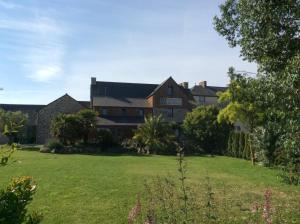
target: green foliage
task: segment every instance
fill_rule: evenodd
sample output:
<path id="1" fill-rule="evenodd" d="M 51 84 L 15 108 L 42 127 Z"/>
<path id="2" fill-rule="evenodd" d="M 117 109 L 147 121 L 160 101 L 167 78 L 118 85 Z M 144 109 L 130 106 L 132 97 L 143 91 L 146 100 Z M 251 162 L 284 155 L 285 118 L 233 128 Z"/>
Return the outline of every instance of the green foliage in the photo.
<path id="1" fill-rule="evenodd" d="M 47 148 L 51 151 L 57 152 L 62 151 L 63 151 L 64 147 L 62 143 L 58 141 L 54 140 L 52 140 L 47 143 Z"/>
<path id="2" fill-rule="evenodd" d="M 252 105 L 254 110 L 253 115 L 259 115 L 258 119 L 254 119 L 247 112 L 246 116 L 238 117 L 241 121 L 249 126 L 251 141 L 249 141 L 249 147 L 252 157 L 256 154 L 261 161 L 267 166 L 278 165 L 283 166 L 286 171 L 288 176 L 298 176 L 298 170 L 297 165 L 300 152 L 300 147 L 294 135 L 299 132 L 300 128 L 300 46 L 299 31 L 300 3 L 298 0 L 281 1 L 260 1 L 228 0 L 220 6 L 221 12 L 220 17 L 215 17 L 215 27 L 218 32 L 228 40 L 230 46 L 234 47 L 239 46 L 241 49 L 241 55 L 245 60 L 258 62 L 259 70 L 256 78 L 250 78 L 240 74 L 233 75 L 234 71 L 230 70 L 231 82 L 228 92 L 221 97 L 225 99 L 229 102 L 228 106 L 220 113 L 220 119 L 223 118 L 229 119 L 234 118 L 241 114 L 241 108 L 245 108 L 249 113 Z M 231 88 L 236 81 L 241 88 Z M 240 94 L 242 89 L 245 94 Z M 242 77 L 237 79 L 234 77 Z"/>
<path id="3" fill-rule="evenodd" d="M 53 136 L 55 137 L 65 145 L 69 144 L 74 145 L 77 141 L 81 140 L 83 132 L 82 128 L 82 124 L 81 121 L 76 114 L 61 114 L 54 118 L 52 122 L 51 129 Z"/>
<path id="4" fill-rule="evenodd" d="M 146 181 L 143 194 L 146 198 L 142 201 L 139 193 L 135 206 L 131 210 L 128 216 L 128 224 L 149 223 L 181 224 L 196 223 L 206 223 L 210 224 L 215 223 L 244 223 L 246 219 L 248 223 L 265 223 L 269 224 L 273 223 L 281 224 L 287 221 L 282 212 L 287 206 L 281 207 L 274 203 L 273 194 L 270 188 L 264 190 L 263 200 L 256 195 L 256 199 L 251 204 L 245 203 L 248 194 L 236 195 L 237 191 L 233 189 L 234 195 L 229 198 L 227 194 L 232 191 L 231 187 L 224 184 L 221 192 L 216 189 L 217 186 L 212 183 L 212 179 L 208 177 L 200 181 L 205 184 L 195 186 L 188 180 L 186 160 L 184 160 L 182 151 L 179 152 L 178 165 L 179 177 L 174 177 L 169 175 L 164 177 L 159 176 L 151 181 Z"/>
<path id="5" fill-rule="evenodd" d="M 231 47 L 239 46 L 241 50 L 241 55 L 247 60 L 251 62 L 257 62 L 263 70 L 269 72 L 278 71 L 284 69 L 290 58 L 292 58 L 299 53 L 300 44 L 299 33 L 299 28 L 297 21 L 300 17 L 300 4 L 299 0 L 276 1 L 258 1 L 236 0 L 226 0 L 220 7 L 221 15 L 214 18 L 215 28 L 219 34 L 225 37 Z"/>
<path id="6" fill-rule="evenodd" d="M 96 122 L 97 112 L 94 111 L 89 109 L 85 109 L 78 112 L 77 115 L 79 118 L 81 122 L 81 127 L 83 135 L 83 138 L 85 145 L 88 141 L 89 137 L 93 131 L 94 130 L 96 129 Z"/>
<path id="7" fill-rule="evenodd" d="M 0 224 L 11 224 L 32 223 L 38 223 L 42 220 L 40 214 L 38 219 L 36 215 L 27 215 L 27 206 L 32 200 L 33 195 L 36 190 L 36 185 L 33 181 L 31 177 L 25 177 L 14 178 L 11 183 L 6 189 L 0 191 Z"/>
<path id="8" fill-rule="evenodd" d="M 9 145 L 4 145 L 0 146 L 0 166 L 8 165 L 7 164 L 9 159 L 16 150 L 19 149 L 19 145 L 15 143 L 13 143 Z"/>
<path id="9" fill-rule="evenodd" d="M 107 148 L 111 147 L 116 144 L 115 143 L 114 138 L 110 130 L 102 129 L 96 131 L 96 141 L 97 145 L 98 145 L 103 148 Z"/>
<path id="10" fill-rule="evenodd" d="M 132 144 L 134 144 L 139 153 L 165 153 L 172 148 L 173 148 L 175 139 L 174 132 L 169 124 L 163 120 L 162 116 L 150 116 L 145 119 L 145 123 L 141 124 L 137 129 L 132 139 Z"/>
<path id="11" fill-rule="evenodd" d="M 247 159 L 247 160 L 251 158 L 249 147 L 249 134 L 242 132 L 231 132 L 228 141 L 228 145 L 226 155 L 233 157 Z"/>
<path id="12" fill-rule="evenodd" d="M 23 129 L 23 128 L 27 121 L 27 116 L 21 112 L 19 111 L 13 112 L 9 111 L 5 111 L 1 109 L 0 110 L 0 129 L 1 133 L 9 139 L 9 144 L 11 144 L 15 141 L 17 140 L 18 134 L 20 134 Z"/>
<path id="13" fill-rule="evenodd" d="M 189 142 L 191 142 L 190 145 L 194 145 L 197 151 L 213 154 L 221 154 L 225 151 L 230 131 L 232 128 L 232 126 L 225 122 L 218 122 L 217 117 L 220 110 L 215 106 L 202 106 L 195 109 L 191 112 L 187 114 L 183 122 L 183 131 Z"/>

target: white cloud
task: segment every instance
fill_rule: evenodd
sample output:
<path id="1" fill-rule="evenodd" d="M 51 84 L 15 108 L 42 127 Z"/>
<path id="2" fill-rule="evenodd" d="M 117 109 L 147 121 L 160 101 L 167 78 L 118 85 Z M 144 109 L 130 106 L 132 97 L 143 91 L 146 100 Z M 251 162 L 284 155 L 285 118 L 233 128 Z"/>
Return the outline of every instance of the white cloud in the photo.
<path id="1" fill-rule="evenodd" d="M 26 76 L 36 82 L 47 82 L 60 77 L 63 73 L 63 68 L 62 63 L 64 55 L 64 44 L 63 39 L 64 35 L 64 31 L 57 23 L 55 19 L 49 17 L 39 16 L 35 16 L 34 18 L 22 19 L 16 19 L 12 17 L 10 18 L 0 19 L 0 30 L 2 29 L 10 31 L 12 35 L 16 37 L 18 41 L 16 46 L 15 42 L 7 43 L 11 48 L 24 53 L 22 54 L 16 55 L 16 60 L 20 62 L 20 65 L 24 67 L 26 72 Z"/>
<path id="2" fill-rule="evenodd" d="M 58 66 L 52 65 L 48 66 L 45 66 L 38 69 L 34 74 L 28 76 L 31 78 L 36 81 L 41 82 L 46 82 L 54 78 L 59 77 L 61 70 L 62 69 Z"/>

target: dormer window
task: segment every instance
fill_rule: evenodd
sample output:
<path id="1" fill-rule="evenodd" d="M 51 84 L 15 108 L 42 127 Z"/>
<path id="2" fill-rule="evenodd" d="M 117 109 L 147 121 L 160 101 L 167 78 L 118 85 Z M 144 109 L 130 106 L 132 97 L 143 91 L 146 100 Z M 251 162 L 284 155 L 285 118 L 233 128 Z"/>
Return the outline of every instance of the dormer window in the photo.
<path id="1" fill-rule="evenodd" d="M 173 94 L 173 87 L 172 86 L 168 86 L 167 93 L 168 96 L 172 96 Z"/>

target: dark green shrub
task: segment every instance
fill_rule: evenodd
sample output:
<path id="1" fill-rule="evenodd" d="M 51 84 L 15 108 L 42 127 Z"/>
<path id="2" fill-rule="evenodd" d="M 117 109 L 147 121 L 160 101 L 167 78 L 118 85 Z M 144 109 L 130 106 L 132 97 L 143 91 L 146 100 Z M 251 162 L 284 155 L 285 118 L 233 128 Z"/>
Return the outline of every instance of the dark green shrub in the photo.
<path id="1" fill-rule="evenodd" d="M 57 152 L 63 151 L 64 147 L 64 145 L 58 141 L 54 140 L 52 140 L 48 142 L 46 146 L 47 146 L 48 149 L 52 152 L 52 151 Z"/>
<path id="2" fill-rule="evenodd" d="M 248 160 L 251 158 L 250 153 L 249 144 L 249 140 L 248 138 L 249 134 L 242 132 L 231 132 L 229 136 L 228 143 L 228 145 L 226 154 L 233 157 L 246 159 Z"/>
<path id="3" fill-rule="evenodd" d="M 14 178 L 9 186 L 4 190 L 0 190 L 0 224 L 20 224 L 24 222 L 27 223 L 38 223 L 42 220 L 40 215 L 38 219 L 32 216 L 27 214 L 27 206 L 31 201 L 34 194 L 36 190 L 36 185 L 33 181 L 31 177 L 22 177 L 18 178 Z"/>
<path id="4" fill-rule="evenodd" d="M 184 134 L 189 141 L 197 148 L 198 148 L 198 152 L 202 152 L 212 154 L 223 154 L 226 150 L 230 131 L 232 130 L 232 125 L 225 122 L 218 122 L 217 117 L 220 110 L 215 106 L 200 106 L 191 112 L 187 114 L 183 122 L 182 126 Z"/>
<path id="5" fill-rule="evenodd" d="M 97 130 L 97 137 L 96 139 L 97 145 L 101 146 L 99 147 L 107 148 L 111 147 L 115 145 L 114 138 L 111 131 L 106 129 L 99 129 L 101 130 Z"/>
<path id="6" fill-rule="evenodd" d="M 174 136 L 174 131 L 168 122 L 165 122 L 161 116 L 150 116 L 145 119 L 145 123 L 141 124 L 136 130 L 131 142 L 132 144 L 137 146 L 136 149 L 138 153 L 147 153 L 147 154 L 151 153 L 155 154 L 159 153 L 160 154 L 167 153 L 170 149 L 176 139 L 175 134 Z"/>
<path id="7" fill-rule="evenodd" d="M 52 119 L 51 129 L 52 135 L 60 141 L 64 145 L 74 145 L 74 144 L 82 139 L 83 131 L 83 127 L 81 119 L 75 114 L 59 114 L 53 121 Z"/>

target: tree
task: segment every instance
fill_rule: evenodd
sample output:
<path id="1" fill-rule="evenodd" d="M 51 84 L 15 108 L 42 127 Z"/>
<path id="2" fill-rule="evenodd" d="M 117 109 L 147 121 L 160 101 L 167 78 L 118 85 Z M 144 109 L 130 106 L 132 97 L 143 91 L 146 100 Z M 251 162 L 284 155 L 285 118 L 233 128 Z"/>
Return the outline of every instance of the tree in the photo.
<path id="1" fill-rule="evenodd" d="M 148 153 L 146 154 L 152 153 L 165 152 L 168 148 L 172 146 L 175 139 L 175 137 L 173 131 L 168 123 L 164 122 L 164 121 L 161 116 L 150 116 L 146 118 L 145 119 L 145 123 L 141 124 L 137 129 L 132 139 L 137 147 L 139 148 L 138 151 L 142 153 Z"/>
<path id="2" fill-rule="evenodd" d="M 300 177 L 299 166 L 296 165 L 300 155 L 300 147 L 296 140 L 300 129 L 300 123 L 299 119 L 300 115 L 299 101 L 300 91 L 300 34 L 299 30 L 300 4 L 300 0 L 274 1 L 265 1 L 228 0 L 220 6 L 221 12 L 220 17 L 214 17 L 215 28 L 219 34 L 225 37 L 228 41 L 231 47 L 239 46 L 241 49 L 241 56 L 246 60 L 258 63 L 259 68 L 255 84 L 255 95 L 256 107 L 263 113 L 262 126 L 267 139 L 262 139 L 268 141 L 265 152 L 270 164 L 275 164 L 274 154 L 280 154 L 287 159 L 284 161 L 292 161 L 297 169 L 293 169 L 294 175 L 296 171 Z M 294 159 L 289 159 L 292 155 Z M 286 162 L 284 166 L 288 167 Z"/>
<path id="3" fill-rule="evenodd" d="M 220 110 L 215 106 L 200 106 L 191 112 L 187 114 L 183 122 L 183 131 L 188 140 L 192 141 L 193 145 L 203 150 L 204 152 L 212 154 L 217 153 L 222 153 L 226 149 L 229 136 L 232 126 L 225 122 L 218 122 L 217 117 Z"/>
<path id="4" fill-rule="evenodd" d="M 94 111 L 89 109 L 86 109 L 79 111 L 77 114 L 79 118 L 81 121 L 83 137 L 83 140 L 85 144 L 88 142 L 88 139 L 91 133 L 96 128 L 96 124 L 97 112 Z"/>
<path id="5" fill-rule="evenodd" d="M 9 142 L 9 144 L 12 144 L 16 139 L 18 135 L 21 132 L 27 121 L 27 116 L 20 111 L 13 112 L 9 111 L 5 111 L 1 109 L 0 110 L 0 130 L 2 134 L 8 138 Z"/>
<path id="6" fill-rule="evenodd" d="M 76 114 L 61 114 L 54 118 L 52 122 L 51 129 L 52 135 L 57 138 L 65 145 L 69 144 L 73 145 L 78 141 L 82 139 L 83 131 L 82 127 L 82 123 L 81 121 Z"/>
<path id="7" fill-rule="evenodd" d="M 221 14 L 219 17 L 215 16 L 214 21 L 215 28 L 219 34 L 225 37 L 231 47 L 239 46 L 241 49 L 241 56 L 246 60 L 258 63 L 261 68 L 268 73 L 276 72 L 284 69 L 288 61 L 299 53 L 300 44 L 299 33 L 299 28 L 297 23 L 300 17 L 300 0 L 271 1 L 265 0 L 260 1 L 238 0 L 226 0 L 224 4 L 220 5 Z"/>
<path id="8" fill-rule="evenodd" d="M 221 109 L 218 115 L 218 121 L 220 122 L 227 121 L 233 124 L 238 121 L 243 123 L 246 127 L 250 134 L 248 137 L 248 141 L 251 155 L 251 159 L 253 166 L 255 163 L 255 152 L 254 148 L 251 143 L 251 134 L 253 134 L 255 127 L 261 123 L 262 112 L 260 112 L 260 109 L 257 105 L 256 95 L 257 93 L 257 80 L 253 78 L 244 76 L 239 74 L 236 74 L 233 68 L 230 68 L 229 71 L 230 82 L 229 87 L 225 92 L 219 94 L 219 102 L 228 104 L 222 109 Z"/>

